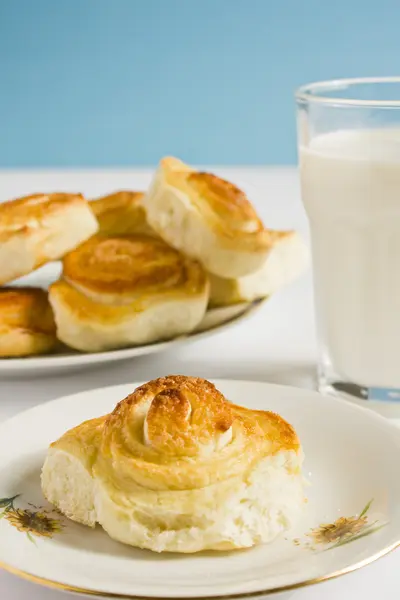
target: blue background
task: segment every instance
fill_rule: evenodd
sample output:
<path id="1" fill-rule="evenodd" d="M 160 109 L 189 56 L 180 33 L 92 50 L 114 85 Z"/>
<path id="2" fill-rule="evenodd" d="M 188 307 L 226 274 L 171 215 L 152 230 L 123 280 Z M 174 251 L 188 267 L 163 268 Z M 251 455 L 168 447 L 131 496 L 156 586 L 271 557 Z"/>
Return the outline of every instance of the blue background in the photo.
<path id="1" fill-rule="evenodd" d="M 29 166 L 114 166 L 153 165 L 163 154 L 175 154 L 190 162 L 206 164 L 290 164 L 296 161 L 293 91 L 299 84 L 314 80 L 357 75 L 389 75 L 398 73 L 400 54 L 400 1 L 328 0 L 0 0 L 0 167 Z"/>

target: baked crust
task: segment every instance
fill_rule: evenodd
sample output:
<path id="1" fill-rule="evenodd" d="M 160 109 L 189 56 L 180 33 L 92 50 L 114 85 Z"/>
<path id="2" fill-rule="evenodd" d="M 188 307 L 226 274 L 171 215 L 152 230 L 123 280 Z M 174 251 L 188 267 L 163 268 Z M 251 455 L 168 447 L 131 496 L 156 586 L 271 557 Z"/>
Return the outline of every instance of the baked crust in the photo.
<path id="1" fill-rule="evenodd" d="M 146 214 L 142 204 L 143 192 L 122 190 L 94 199 L 90 202 L 90 206 L 94 213 L 99 223 L 99 233 L 110 235 L 139 234 L 155 235 L 146 220 Z"/>
<path id="2" fill-rule="evenodd" d="M 55 323 L 49 302 L 47 292 L 39 288 L 29 287 L 2 287 L 0 291 L 0 357 L 14 357 L 34 355 L 49 352 L 54 349 L 57 343 Z"/>
<path id="3" fill-rule="evenodd" d="M 81 194 L 55 193 L 51 194 L 35 194 L 0 204 L 0 284 L 7 283 L 21 276 L 29 273 L 47 262 L 58 259 L 84 241 L 97 231 L 98 227 L 97 221 L 89 207 L 88 203 Z"/>

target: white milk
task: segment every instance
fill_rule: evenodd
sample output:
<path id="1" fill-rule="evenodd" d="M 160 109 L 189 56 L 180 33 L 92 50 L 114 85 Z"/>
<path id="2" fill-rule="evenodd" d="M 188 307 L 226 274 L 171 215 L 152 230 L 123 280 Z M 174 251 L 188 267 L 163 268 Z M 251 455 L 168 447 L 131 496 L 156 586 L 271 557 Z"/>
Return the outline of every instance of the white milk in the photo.
<path id="1" fill-rule="evenodd" d="M 309 217 L 312 237 L 315 286 L 318 326 L 323 350 L 327 353 L 336 374 L 347 380 L 362 385 L 400 388 L 400 128 L 386 130 L 340 131 L 315 137 L 307 148 L 300 148 L 300 160 L 303 202 Z"/>

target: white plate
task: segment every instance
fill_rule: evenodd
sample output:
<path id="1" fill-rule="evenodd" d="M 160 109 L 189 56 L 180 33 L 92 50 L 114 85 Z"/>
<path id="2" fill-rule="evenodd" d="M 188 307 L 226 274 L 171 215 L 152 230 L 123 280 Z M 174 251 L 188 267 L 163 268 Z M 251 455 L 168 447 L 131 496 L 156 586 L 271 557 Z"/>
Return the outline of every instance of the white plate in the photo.
<path id="1" fill-rule="evenodd" d="M 117 402 L 133 390 L 136 384 L 113 387 L 81 393 L 41 405 L 17 416 L 0 426 L 0 451 L 2 459 L 0 489 L 3 517 L 0 521 L 0 563 L 6 569 L 35 582 L 69 591 L 119 597 L 207 598 L 256 596 L 294 589 L 345 574 L 369 563 L 395 548 L 400 543 L 400 478 L 396 476 L 400 451 L 400 431 L 379 415 L 347 402 L 305 390 L 259 383 L 220 380 L 214 383 L 232 400 L 258 409 L 271 409 L 281 414 L 294 425 L 303 443 L 306 456 L 305 473 L 310 482 L 309 501 L 297 526 L 270 544 L 243 551 L 191 555 L 157 554 L 129 547 L 111 540 L 100 527 L 93 530 L 71 522 L 55 513 L 42 513 L 50 509 L 40 491 L 39 477 L 47 446 L 67 429 L 86 419 L 109 412 Z M 50 537 L 37 536 L 33 520 L 46 526 L 51 517 L 64 528 Z M 30 522 L 29 535 L 22 529 Z"/>
<path id="2" fill-rule="evenodd" d="M 94 353 L 82 353 L 66 347 L 54 354 L 35 357 L 0 359 L 0 375 L 8 376 L 37 374 L 41 372 L 48 372 L 52 374 L 62 371 L 73 369 L 79 369 L 105 362 L 121 361 L 135 357 L 163 351 L 185 342 L 192 341 L 208 337 L 236 324 L 251 315 L 266 301 L 259 300 L 254 302 L 234 305 L 230 307 L 213 309 L 209 310 L 200 324 L 192 333 L 170 340 L 144 345 L 109 351 Z M 14 285 L 29 285 L 47 288 L 50 283 L 58 279 L 60 272 L 60 263 L 50 263 L 26 277 L 19 279 Z"/>

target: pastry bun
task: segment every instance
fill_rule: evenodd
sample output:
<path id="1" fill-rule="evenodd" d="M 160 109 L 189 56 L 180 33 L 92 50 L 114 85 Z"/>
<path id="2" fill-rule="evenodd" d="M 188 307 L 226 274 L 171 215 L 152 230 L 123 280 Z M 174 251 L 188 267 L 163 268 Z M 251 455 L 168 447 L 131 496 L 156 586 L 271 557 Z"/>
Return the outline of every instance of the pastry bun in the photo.
<path id="1" fill-rule="evenodd" d="M 221 307 L 243 302 L 248 302 L 271 295 L 298 277 L 306 267 L 308 260 L 308 250 L 301 236 L 296 231 L 279 232 L 281 231 L 268 231 L 270 238 L 270 249 L 263 266 L 257 272 L 238 278 L 223 278 L 210 274 L 210 308 Z"/>
<path id="2" fill-rule="evenodd" d="M 97 221 L 84 197 L 79 194 L 55 193 L 53 194 L 35 194 L 0 204 L 0 284 L 4 284 L 29 273 L 47 262 L 61 258 L 65 253 L 73 249 L 97 231 L 98 227 Z"/>
<path id="3" fill-rule="evenodd" d="M 51 309 L 48 300 L 47 292 L 39 288 L 29 287 L 2 287 L 0 291 L 0 357 L 20 357 L 40 354 L 52 351 L 57 344 L 55 325 Z"/>
<path id="4" fill-rule="evenodd" d="M 98 221 L 99 225 L 99 233 L 110 235 L 139 234 L 155 235 L 153 231 L 147 223 L 145 210 L 142 205 L 143 192 L 127 191 L 120 191 L 95 199 L 90 202 L 90 206 Z"/>
<path id="5" fill-rule="evenodd" d="M 42 488 L 47 499 L 69 518 L 91 526 L 98 522 L 112 538 L 124 543 L 159 552 L 166 551 L 189 553 L 204 550 L 228 550 L 248 547 L 269 541 L 291 525 L 304 505 L 303 481 L 301 471 L 303 456 L 299 440 L 293 428 L 279 416 L 270 412 L 252 410 L 231 404 L 210 382 L 199 378 L 179 376 L 169 376 L 152 381 L 140 387 L 119 403 L 111 414 L 84 423 L 69 431 L 51 445 L 42 472 Z"/>
<path id="6" fill-rule="evenodd" d="M 49 298 L 54 311 L 58 338 L 71 347 L 84 351 L 98 351 L 133 345 L 145 344 L 191 332 L 202 319 L 206 310 L 209 294 L 209 285 L 207 275 L 199 264 L 169 247 L 161 240 L 145 236 L 108 236 L 96 235 L 64 258 L 62 279 L 52 284 L 49 289 Z"/>
<path id="7" fill-rule="evenodd" d="M 143 199 L 149 225 L 169 244 L 201 262 L 208 272 L 223 277 L 239 277 L 259 270 L 265 261 L 270 245 L 269 236 L 255 210 L 245 194 L 234 185 L 210 173 L 198 172 L 175 158 L 163 158 L 160 163 L 150 187 Z"/>

